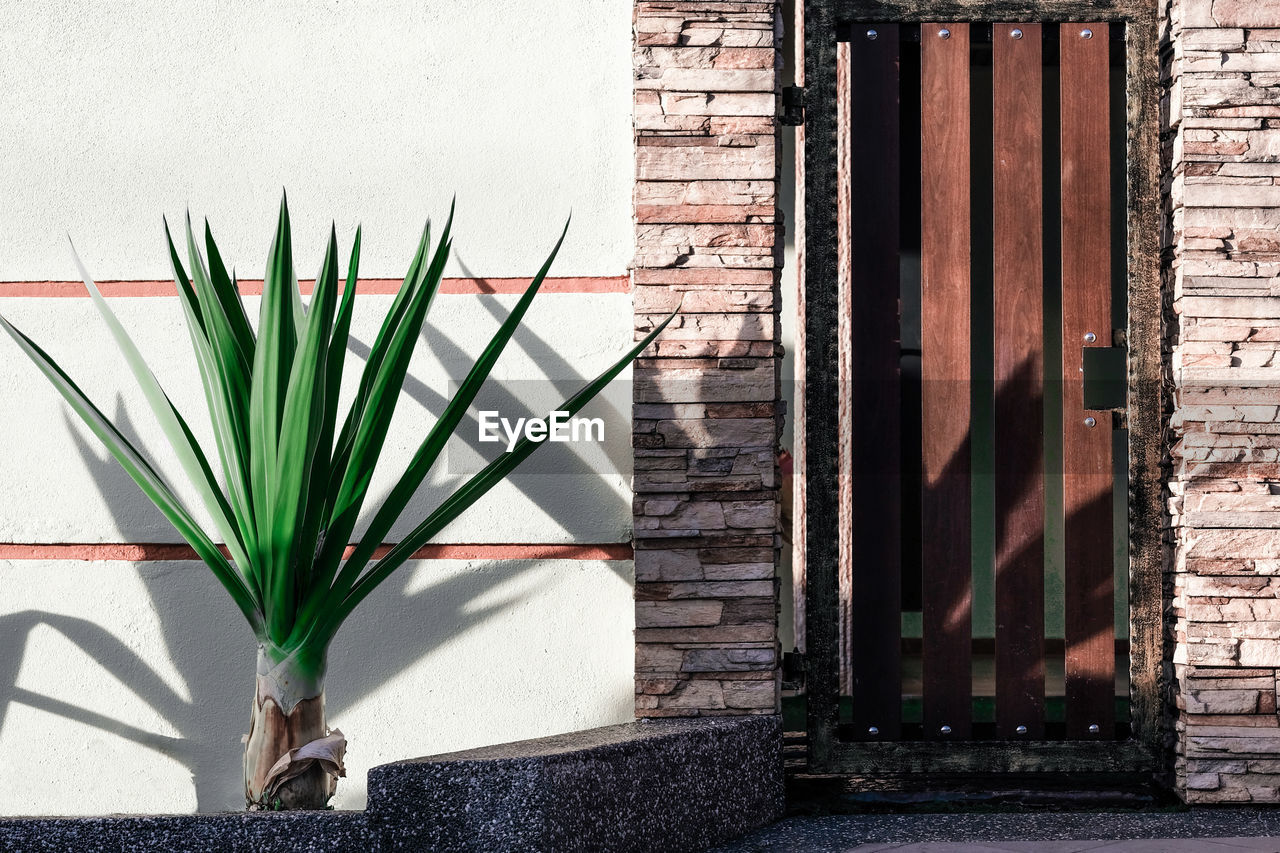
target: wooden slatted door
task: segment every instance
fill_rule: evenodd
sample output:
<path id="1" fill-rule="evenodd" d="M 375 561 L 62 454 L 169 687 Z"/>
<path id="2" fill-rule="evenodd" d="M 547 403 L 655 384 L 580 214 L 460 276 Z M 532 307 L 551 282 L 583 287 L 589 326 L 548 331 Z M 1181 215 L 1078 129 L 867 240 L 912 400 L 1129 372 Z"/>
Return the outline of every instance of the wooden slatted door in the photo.
<path id="1" fill-rule="evenodd" d="M 1125 509 L 1113 468 L 1124 455 L 1123 434 L 1113 431 L 1112 403 L 1086 399 L 1086 349 L 1113 347 L 1113 328 L 1123 327 L 1123 239 L 1124 184 L 1112 161 L 1123 146 L 1123 58 L 1108 24 L 926 23 L 918 26 L 854 25 L 838 55 L 842 305 L 847 306 L 843 465 L 844 669 L 847 702 L 840 734 L 854 741 L 1113 740 L 1126 732 L 1117 722 L 1117 654 L 1124 662 L 1123 588 L 1113 581 L 1125 558 L 1112 519 Z"/>

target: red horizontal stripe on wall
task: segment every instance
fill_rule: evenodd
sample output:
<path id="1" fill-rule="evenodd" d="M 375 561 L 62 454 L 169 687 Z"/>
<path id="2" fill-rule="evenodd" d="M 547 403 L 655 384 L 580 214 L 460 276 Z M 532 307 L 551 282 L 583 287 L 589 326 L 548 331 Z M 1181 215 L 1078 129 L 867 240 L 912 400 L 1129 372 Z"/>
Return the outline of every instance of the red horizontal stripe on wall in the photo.
<path id="1" fill-rule="evenodd" d="M 540 293 L 629 293 L 630 277 L 624 275 L 609 277 L 550 277 L 544 280 Z M 72 298 L 89 296 L 85 286 L 80 281 L 23 281 L 19 282 L 0 282 L 0 297 Z M 442 280 L 440 292 L 446 294 L 518 294 L 524 292 L 532 279 L 526 278 L 447 278 Z M 102 281 L 96 283 L 105 297 L 176 297 L 176 287 L 172 281 Z M 357 294 L 395 294 L 403 283 L 401 279 L 364 279 L 357 283 Z M 261 295 L 263 284 L 262 280 L 240 280 L 239 285 L 243 295 Z M 312 280 L 299 281 L 302 292 L 310 294 L 315 284 Z"/>
<path id="2" fill-rule="evenodd" d="M 601 544 L 430 544 L 414 552 L 413 559 L 456 559 L 519 560 L 542 559 L 587 560 L 633 560 L 633 546 L 629 543 L 605 543 Z M 105 543 L 101 544 L 0 544 L 0 560 L 23 560 L 130 561 L 134 562 L 198 560 L 195 550 L 184 544 L 148 544 Z M 386 543 L 375 550 L 375 558 L 385 555 L 392 546 Z M 348 548 L 346 557 L 353 551 L 353 546 Z"/>

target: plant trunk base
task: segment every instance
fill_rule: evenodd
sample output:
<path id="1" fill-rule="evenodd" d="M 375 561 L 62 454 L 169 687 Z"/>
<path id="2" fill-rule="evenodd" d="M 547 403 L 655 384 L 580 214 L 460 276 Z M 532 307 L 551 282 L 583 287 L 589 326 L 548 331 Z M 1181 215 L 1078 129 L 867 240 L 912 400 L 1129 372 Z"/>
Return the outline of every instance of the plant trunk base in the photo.
<path id="1" fill-rule="evenodd" d="M 326 725 L 323 689 L 320 676 L 301 668 L 297 657 L 289 656 L 275 664 L 265 651 L 260 649 L 255 695 L 251 708 L 250 730 L 244 739 L 244 774 L 247 805 L 251 809 L 325 809 L 335 790 L 337 777 L 345 775 L 342 764 L 345 742 L 339 731 L 329 732 Z"/>
<path id="2" fill-rule="evenodd" d="M 328 773 L 318 764 L 276 786 L 268 787 L 271 770 L 284 755 L 326 735 L 322 697 L 300 701 L 286 716 L 272 697 L 255 700 L 245 752 L 246 797 L 250 807 L 274 809 L 323 809 L 334 791 Z"/>

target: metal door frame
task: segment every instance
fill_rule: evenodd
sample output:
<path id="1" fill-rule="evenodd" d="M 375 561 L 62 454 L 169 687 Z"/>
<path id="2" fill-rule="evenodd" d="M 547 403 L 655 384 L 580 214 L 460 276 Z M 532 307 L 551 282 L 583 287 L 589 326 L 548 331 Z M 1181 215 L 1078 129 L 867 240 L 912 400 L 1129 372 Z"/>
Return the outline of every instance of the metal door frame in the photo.
<path id="1" fill-rule="evenodd" d="M 806 626 L 805 675 L 809 773 L 1129 772 L 1168 769 L 1163 697 L 1170 678 L 1164 647 L 1162 424 L 1164 414 L 1160 243 L 1161 223 L 1160 184 L 1158 10 L 1153 0 L 1043 0 L 1027 3 L 992 0 L 804 0 L 803 257 L 804 319 Z M 839 343 L 838 336 L 836 55 L 837 27 L 858 22 L 1033 22 L 1110 22 L 1126 26 L 1126 150 L 1128 314 L 1128 458 L 1131 738 L 1120 742 L 1039 741 L 1020 743 L 1004 741 L 862 743 L 842 742 L 839 737 L 838 536 L 838 497 L 837 436 Z"/>

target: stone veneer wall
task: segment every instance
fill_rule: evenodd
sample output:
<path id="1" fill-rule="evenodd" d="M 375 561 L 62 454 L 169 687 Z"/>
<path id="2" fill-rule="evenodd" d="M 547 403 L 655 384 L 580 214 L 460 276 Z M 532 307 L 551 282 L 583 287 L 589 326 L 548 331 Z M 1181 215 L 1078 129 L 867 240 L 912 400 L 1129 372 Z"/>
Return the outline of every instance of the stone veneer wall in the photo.
<path id="1" fill-rule="evenodd" d="M 1174 386 L 1170 488 L 1173 613 L 1168 616 L 1173 652 L 1178 789 L 1189 802 L 1280 802 L 1280 720 L 1277 716 L 1277 679 L 1280 674 L 1280 361 L 1280 65 L 1280 3 L 1275 0 L 1172 0 L 1168 7 L 1168 101 L 1165 134 L 1170 229 L 1166 236 L 1170 306 L 1166 319 Z"/>
<path id="2" fill-rule="evenodd" d="M 779 172 L 778 108 L 781 25 L 777 2 L 696 2 L 637 0 L 635 14 L 636 253 L 633 278 L 637 336 L 679 305 L 682 311 L 659 342 L 636 363 L 633 420 L 635 457 L 636 713 L 640 717 L 775 713 L 779 702 L 776 565 L 780 540 L 776 450 L 782 415 L 779 388 L 779 270 L 782 260 L 782 222 L 776 207 Z"/>

